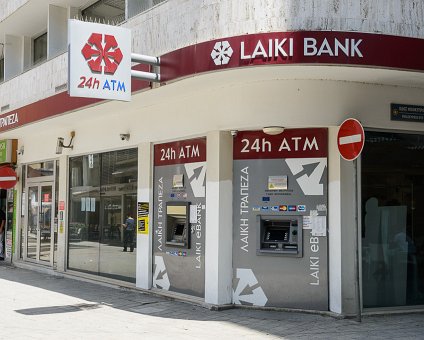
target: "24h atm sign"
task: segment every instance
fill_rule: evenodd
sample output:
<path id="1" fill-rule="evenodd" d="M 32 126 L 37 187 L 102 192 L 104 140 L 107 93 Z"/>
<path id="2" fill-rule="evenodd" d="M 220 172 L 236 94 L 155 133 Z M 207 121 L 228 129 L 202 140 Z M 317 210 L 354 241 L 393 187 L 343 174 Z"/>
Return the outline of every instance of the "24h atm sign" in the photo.
<path id="1" fill-rule="evenodd" d="M 69 50 L 69 84 L 68 91 L 70 96 L 130 101 L 131 97 L 131 31 L 125 28 L 93 23 L 84 22 L 77 20 L 69 20 L 69 30 L 68 34 Z"/>

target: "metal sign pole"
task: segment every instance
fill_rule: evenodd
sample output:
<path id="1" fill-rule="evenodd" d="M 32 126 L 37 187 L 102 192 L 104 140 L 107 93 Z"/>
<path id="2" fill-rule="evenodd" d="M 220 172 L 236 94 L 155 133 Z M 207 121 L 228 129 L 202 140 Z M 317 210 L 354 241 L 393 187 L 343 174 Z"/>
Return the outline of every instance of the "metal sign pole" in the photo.
<path id="1" fill-rule="evenodd" d="M 357 311 L 356 319 L 358 322 L 362 322 L 361 307 L 360 289 L 359 256 L 359 229 L 358 206 L 358 175 L 357 158 L 352 162 L 354 162 L 354 179 L 355 201 L 355 238 L 354 236 L 355 243 L 354 248 L 355 246 L 355 258 L 354 262 L 355 272 L 355 280 L 356 302 L 356 313 Z"/>

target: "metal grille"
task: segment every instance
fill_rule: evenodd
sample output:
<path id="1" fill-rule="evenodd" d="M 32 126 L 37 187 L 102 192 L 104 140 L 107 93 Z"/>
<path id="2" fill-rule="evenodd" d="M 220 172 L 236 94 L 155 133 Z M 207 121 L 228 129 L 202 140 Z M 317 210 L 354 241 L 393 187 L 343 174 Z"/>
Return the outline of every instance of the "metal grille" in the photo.
<path id="1" fill-rule="evenodd" d="M 128 17 L 130 18 L 136 16 L 136 15 L 145 11 L 157 5 L 166 1 L 168 0 L 129 0 L 128 3 Z"/>
<path id="2" fill-rule="evenodd" d="M 125 20 L 125 0 L 101 0 L 96 2 L 90 6 L 82 10 L 81 14 L 84 20 L 89 21 L 102 22 L 109 23 L 113 23 L 117 24 Z"/>

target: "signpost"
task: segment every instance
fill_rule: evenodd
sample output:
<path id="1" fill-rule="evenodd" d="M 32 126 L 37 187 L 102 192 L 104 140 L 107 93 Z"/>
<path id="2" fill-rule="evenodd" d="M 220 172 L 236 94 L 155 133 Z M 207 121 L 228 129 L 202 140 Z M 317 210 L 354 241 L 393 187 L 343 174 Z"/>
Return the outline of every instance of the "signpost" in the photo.
<path id="1" fill-rule="evenodd" d="M 351 161 L 356 159 L 360 154 L 364 146 L 365 138 L 364 130 L 361 124 L 358 120 L 351 118 L 344 120 L 340 127 L 337 138 L 337 142 L 339 151 L 341 156 L 346 160 Z"/>
<path id="2" fill-rule="evenodd" d="M 337 140 L 338 147 L 340 154 L 345 160 L 354 161 L 355 174 L 354 177 L 355 185 L 354 185 L 356 209 L 355 210 L 355 236 L 354 238 L 356 251 L 354 264 L 355 268 L 356 278 L 355 280 L 356 294 L 357 321 L 361 322 L 361 310 L 359 272 L 359 243 L 358 238 L 360 237 L 359 232 L 358 206 L 357 169 L 357 164 L 356 159 L 361 153 L 364 146 L 365 138 L 364 130 L 362 125 L 357 119 L 349 118 L 342 123 L 339 129 Z"/>

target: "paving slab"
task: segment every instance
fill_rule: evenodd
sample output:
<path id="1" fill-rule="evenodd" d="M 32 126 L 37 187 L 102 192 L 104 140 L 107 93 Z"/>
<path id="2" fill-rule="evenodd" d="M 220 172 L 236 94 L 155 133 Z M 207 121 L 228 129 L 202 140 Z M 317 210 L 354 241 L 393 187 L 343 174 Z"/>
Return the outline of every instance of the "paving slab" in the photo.
<path id="1" fill-rule="evenodd" d="M 390 338 L 411 339 L 424 339 L 424 314 L 365 316 L 360 323 L 350 319 L 341 319 L 315 314 L 234 308 L 220 311 L 214 311 L 195 305 L 178 301 L 172 301 L 167 298 L 138 291 L 89 282 L 74 278 L 49 275 L 30 270 L 0 264 L 0 306 L 2 313 L 0 320 L 0 339 L 121 339 L 218 339 L 288 339 L 386 339 Z"/>

